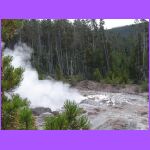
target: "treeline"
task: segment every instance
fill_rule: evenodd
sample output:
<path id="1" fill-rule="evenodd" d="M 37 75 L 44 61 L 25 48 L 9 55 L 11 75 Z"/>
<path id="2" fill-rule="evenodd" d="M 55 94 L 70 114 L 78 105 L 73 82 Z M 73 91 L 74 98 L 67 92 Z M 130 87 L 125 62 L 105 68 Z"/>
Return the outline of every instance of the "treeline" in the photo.
<path id="1" fill-rule="evenodd" d="M 148 23 L 145 19 L 138 20 L 139 22 L 133 25 L 107 30 L 104 29 L 104 25 L 105 23 L 103 19 L 99 19 L 97 22 L 95 19 L 75 19 L 73 23 L 66 19 L 53 20 L 49 19 L 41 20 L 35 20 L 21 20 L 22 24 L 21 28 L 17 31 L 15 35 L 11 41 L 6 43 L 8 46 L 12 46 L 19 41 L 27 43 L 34 50 L 31 61 L 33 66 L 38 70 L 39 74 L 49 75 L 57 79 L 76 77 L 80 79 L 90 79 L 99 81 L 103 80 L 109 83 L 126 83 L 130 82 L 135 83 L 139 83 L 148 79 Z"/>

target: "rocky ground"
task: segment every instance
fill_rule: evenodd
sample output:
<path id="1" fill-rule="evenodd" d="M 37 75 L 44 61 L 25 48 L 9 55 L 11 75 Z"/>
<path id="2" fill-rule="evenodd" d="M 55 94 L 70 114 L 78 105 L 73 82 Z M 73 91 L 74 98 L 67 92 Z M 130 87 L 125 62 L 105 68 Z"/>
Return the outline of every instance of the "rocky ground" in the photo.
<path id="1" fill-rule="evenodd" d="M 140 88 L 136 85 L 126 85 L 122 86 L 118 85 L 116 86 L 104 84 L 102 84 L 90 81 L 83 81 L 79 83 L 73 88 L 75 88 L 79 90 L 79 91 L 84 97 L 79 106 L 80 107 L 84 109 L 84 115 L 86 115 L 89 119 L 91 125 L 91 129 L 106 130 L 144 130 L 148 129 L 148 93 L 142 93 L 140 92 Z M 56 115 L 60 112 L 56 111 L 53 111 L 52 112 L 50 108 L 46 108 L 38 107 L 40 108 L 36 108 L 32 109 L 33 112 L 36 118 L 36 122 L 38 129 L 43 129 L 44 122 L 44 118 L 47 116 L 52 115 Z"/>
<path id="2" fill-rule="evenodd" d="M 86 114 L 88 117 L 90 121 L 91 125 L 91 129 L 108 130 L 115 130 L 113 129 L 120 130 L 144 130 L 148 129 L 148 105 L 147 96 L 137 95 L 136 94 L 118 93 L 103 92 L 95 91 L 83 91 L 81 92 L 87 94 L 86 99 L 82 101 L 79 105 L 81 107 L 85 110 L 86 110 Z"/>

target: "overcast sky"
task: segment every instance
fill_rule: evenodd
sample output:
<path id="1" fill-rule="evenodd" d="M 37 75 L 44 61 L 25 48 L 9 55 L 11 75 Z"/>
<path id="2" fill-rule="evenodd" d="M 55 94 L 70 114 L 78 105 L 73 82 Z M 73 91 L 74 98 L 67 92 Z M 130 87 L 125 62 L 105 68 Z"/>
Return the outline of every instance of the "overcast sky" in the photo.
<path id="1" fill-rule="evenodd" d="M 104 19 L 105 23 L 105 29 L 110 29 L 111 28 L 123 26 L 128 25 L 134 24 L 134 20 L 136 19 Z M 68 19 L 72 21 L 75 19 Z M 150 19 L 145 19 L 148 20 Z"/>
<path id="2" fill-rule="evenodd" d="M 123 26 L 128 25 L 134 24 L 134 20 L 136 19 L 105 19 L 105 28 L 110 29 L 111 28 Z"/>

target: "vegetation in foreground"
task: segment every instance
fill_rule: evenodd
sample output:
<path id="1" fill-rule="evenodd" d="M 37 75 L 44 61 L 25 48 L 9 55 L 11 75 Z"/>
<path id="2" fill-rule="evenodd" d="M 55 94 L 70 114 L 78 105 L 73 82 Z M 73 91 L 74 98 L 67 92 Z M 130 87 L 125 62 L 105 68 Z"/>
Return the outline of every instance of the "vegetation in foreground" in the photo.
<path id="1" fill-rule="evenodd" d="M 2 62 L 2 69 L 3 67 L 2 74 L 2 129 L 12 130 L 15 129 L 23 129 L 27 130 L 32 129 L 36 129 L 35 125 L 34 118 L 31 111 L 29 107 L 30 104 L 28 100 L 27 99 L 23 99 L 18 95 L 9 95 L 9 94 L 15 87 L 19 86 L 20 83 L 22 79 L 23 69 L 21 68 L 17 68 L 15 69 L 11 64 L 12 58 L 8 56 L 7 57 L 3 57 Z"/>
<path id="2" fill-rule="evenodd" d="M 78 107 L 78 105 L 74 102 L 72 102 L 67 100 L 64 104 L 64 111 L 62 113 L 55 116 L 51 116 L 46 118 L 45 121 L 45 129 L 48 130 L 85 130 L 89 129 L 90 125 L 90 124 L 87 117 L 83 115 L 82 114 L 82 109 Z"/>

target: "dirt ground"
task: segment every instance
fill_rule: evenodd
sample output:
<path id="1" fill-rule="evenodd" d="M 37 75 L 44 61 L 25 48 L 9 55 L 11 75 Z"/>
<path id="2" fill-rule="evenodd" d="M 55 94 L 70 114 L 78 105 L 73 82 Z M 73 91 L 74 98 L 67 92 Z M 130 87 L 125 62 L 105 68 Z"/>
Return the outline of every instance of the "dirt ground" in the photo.
<path id="1" fill-rule="evenodd" d="M 84 114 L 82 114 L 87 116 L 90 122 L 90 129 L 95 130 L 147 130 L 149 127 L 148 118 L 149 114 L 149 110 L 148 106 L 149 106 L 148 96 L 148 92 L 142 93 L 141 94 L 140 87 L 141 86 L 135 85 L 116 85 L 104 84 L 96 82 L 86 80 L 78 83 L 75 86 L 71 87 L 77 89 L 82 96 L 83 96 L 83 100 L 79 103 L 79 107 L 83 108 L 84 112 Z M 42 108 L 42 113 L 40 107 L 40 114 L 36 116 L 36 122 L 38 129 L 42 130 L 43 129 L 44 119 L 45 117 L 50 115 L 54 115 L 54 112 Z M 39 112 L 39 108 L 38 110 L 38 114 Z"/>
<path id="2" fill-rule="evenodd" d="M 148 117 L 149 111 L 148 107 L 149 102 L 148 97 L 148 92 L 146 92 L 142 93 L 139 85 L 116 85 L 104 84 L 96 82 L 85 80 L 87 81 L 82 81 L 78 83 L 74 86 L 74 88 L 78 89 L 80 93 L 84 96 L 85 96 L 85 100 L 84 100 L 80 103 L 80 107 L 84 109 L 86 111 L 86 115 L 89 119 L 91 124 L 91 128 L 89 129 L 104 130 L 146 130 L 149 128 L 148 125 Z"/>
<path id="3" fill-rule="evenodd" d="M 84 80 L 84 81 L 79 82 L 73 87 L 75 88 L 82 91 L 83 90 L 90 90 L 97 91 L 106 92 L 119 93 L 123 93 L 136 94 L 141 93 L 141 89 L 139 85 L 132 84 L 120 85 L 119 84 L 117 85 L 105 84 L 101 83 L 88 80 Z"/>

